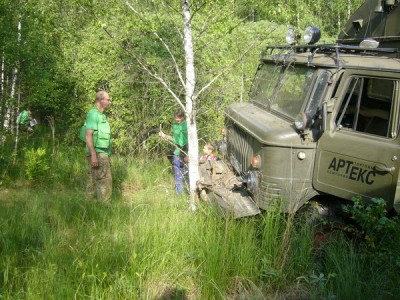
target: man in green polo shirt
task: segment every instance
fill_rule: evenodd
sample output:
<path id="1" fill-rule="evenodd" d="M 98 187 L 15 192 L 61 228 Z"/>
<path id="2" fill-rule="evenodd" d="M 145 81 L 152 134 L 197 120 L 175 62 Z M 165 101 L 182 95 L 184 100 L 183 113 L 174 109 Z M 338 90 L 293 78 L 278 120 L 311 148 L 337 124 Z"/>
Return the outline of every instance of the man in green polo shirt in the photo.
<path id="1" fill-rule="evenodd" d="M 109 158 L 112 148 L 111 129 L 104 111 L 107 110 L 111 103 L 108 93 L 104 91 L 96 92 L 95 102 L 95 106 L 88 112 L 85 123 L 86 129 L 85 135 L 86 143 L 85 151 L 88 163 L 88 176 L 86 190 L 86 195 L 88 199 L 94 198 L 96 195 L 98 200 L 106 202 L 110 200 L 112 191 L 112 178 Z"/>
<path id="2" fill-rule="evenodd" d="M 32 132 L 33 130 L 30 125 L 30 121 L 33 120 L 32 117 L 32 113 L 30 109 L 22 110 L 18 117 L 18 123 L 21 129 L 24 131 Z"/>

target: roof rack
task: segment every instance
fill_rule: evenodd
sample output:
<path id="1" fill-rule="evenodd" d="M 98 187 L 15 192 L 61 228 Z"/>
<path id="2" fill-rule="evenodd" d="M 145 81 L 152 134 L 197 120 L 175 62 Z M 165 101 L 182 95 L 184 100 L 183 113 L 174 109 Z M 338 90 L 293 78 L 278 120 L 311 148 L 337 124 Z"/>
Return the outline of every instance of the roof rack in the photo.
<path id="1" fill-rule="evenodd" d="M 341 60 L 340 58 L 341 54 L 351 54 L 363 56 L 378 56 L 383 55 L 392 57 L 399 58 L 400 49 L 396 48 L 369 48 L 351 45 L 337 44 L 321 44 L 317 45 L 303 45 L 291 46 L 287 45 L 267 46 L 265 50 L 261 53 L 260 58 L 262 59 L 270 55 L 275 55 L 274 60 L 281 59 L 289 61 L 293 53 L 309 53 L 308 60 L 308 64 L 311 65 L 315 55 L 319 53 L 322 54 L 334 54 L 336 63 L 339 68 L 341 65 Z"/>
<path id="2" fill-rule="evenodd" d="M 363 54 L 364 53 L 370 54 L 377 53 L 400 53 L 399 48 L 367 48 L 358 46 L 339 44 L 318 44 L 316 45 L 301 45 L 293 46 L 287 45 L 267 46 L 263 54 L 265 55 L 269 50 L 271 55 L 275 50 L 287 50 L 291 52 L 299 53 L 312 52 L 316 51 L 320 53 L 333 52 L 348 53 L 352 54 L 357 53 Z"/>

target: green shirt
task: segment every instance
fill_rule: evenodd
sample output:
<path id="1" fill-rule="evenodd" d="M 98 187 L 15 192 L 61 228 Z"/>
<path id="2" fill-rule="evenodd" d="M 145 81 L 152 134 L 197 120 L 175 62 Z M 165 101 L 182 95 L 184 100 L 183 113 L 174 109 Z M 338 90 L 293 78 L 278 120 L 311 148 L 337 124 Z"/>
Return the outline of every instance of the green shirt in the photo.
<path id="1" fill-rule="evenodd" d="M 107 155 L 111 155 L 112 147 L 111 130 L 106 115 L 98 110 L 95 106 L 88 112 L 85 123 L 87 130 L 93 130 L 93 141 L 94 147 L 96 152 L 101 152 Z M 90 153 L 88 148 L 86 145 L 85 149 L 85 153 L 88 154 Z"/>
<path id="2" fill-rule="evenodd" d="M 19 117 L 18 124 L 27 125 L 29 124 L 29 120 L 27 120 L 31 118 L 30 112 L 29 114 L 29 111 L 25 110 L 24 110 L 20 113 Z"/>
<path id="3" fill-rule="evenodd" d="M 174 151 L 174 155 L 179 155 L 181 151 L 181 150 L 188 142 L 187 122 L 185 121 L 180 124 L 175 122 L 173 123 L 172 128 L 173 136 L 172 134 L 173 139 L 173 143 L 178 146 Z"/>

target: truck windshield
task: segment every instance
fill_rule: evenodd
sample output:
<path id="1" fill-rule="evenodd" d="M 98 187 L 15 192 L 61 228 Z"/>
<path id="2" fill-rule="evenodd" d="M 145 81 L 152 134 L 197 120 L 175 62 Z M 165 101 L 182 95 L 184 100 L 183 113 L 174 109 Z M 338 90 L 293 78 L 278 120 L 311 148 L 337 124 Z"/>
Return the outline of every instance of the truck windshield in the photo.
<path id="1" fill-rule="evenodd" d="M 250 101 L 254 101 L 263 105 L 270 109 L 271 111 L 275 111 L 288 117 L 294 119 L 300 111 L 303 105 L 308 92 L 312 90 L 313 76 L 317 69 L 309 68 L 303 66 L 295 65 L 280 66 L 272 64 L 262 64 L 258 71 L 252 88 L 250 92 Z"/>

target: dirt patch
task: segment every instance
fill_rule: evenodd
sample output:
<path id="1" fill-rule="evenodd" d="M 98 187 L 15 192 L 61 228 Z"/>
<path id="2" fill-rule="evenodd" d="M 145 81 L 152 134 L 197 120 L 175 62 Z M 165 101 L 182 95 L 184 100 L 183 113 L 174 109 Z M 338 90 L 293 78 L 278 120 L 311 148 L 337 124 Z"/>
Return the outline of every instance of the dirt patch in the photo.
<path id="1" fill-rule="evenodd" d="M 135 194 L 141 191 L 142 189 L 141 185 L 136 183 L 128 183 L 124 182 L 126 183 L 122 183 L 121 187 L 123 199 L 124 198 L 130 197 L 133 194 Z"/>
<path id="2" fill-rule="evenodd" d="M 163 300 L 195 300 L 199 299 L 197 293 L 195 289 L 186 289 L 179 286 L 175 284 L 163 282 L 154 282 L 149 285 L 148 289 L 149 295 L 148 295 L 150 299 Z"/>
<path id="3" fill-rule="evenodd" d="M 14 201 L 11 199 L 13 198 L 12 193 L 9 189 L 0 189 L 0 206 L 8 208 L 14 206 Z"/>

